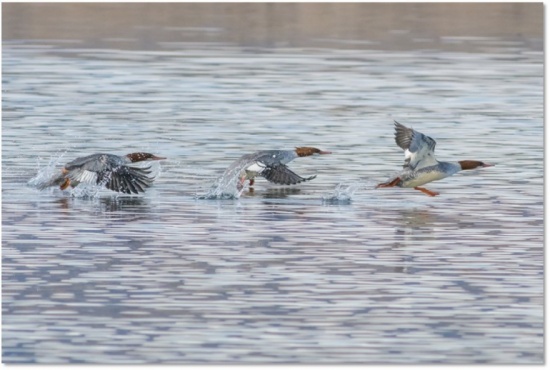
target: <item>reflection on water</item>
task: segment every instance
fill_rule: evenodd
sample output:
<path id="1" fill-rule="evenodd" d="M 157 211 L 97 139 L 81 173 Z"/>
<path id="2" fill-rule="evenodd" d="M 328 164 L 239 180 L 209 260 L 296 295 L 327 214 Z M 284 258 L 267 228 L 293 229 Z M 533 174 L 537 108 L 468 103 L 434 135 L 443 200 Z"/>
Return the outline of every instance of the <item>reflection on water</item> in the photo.
<path id="1" fill-rule="evenodd" d="M 469 52 L 451 51 L 432 42 L 430 48 L 394 50 L 364 48 L 248 48 L 210 43 L 148 50 L 90 49 L 32 40 L 7 42 L 3 50 L 3 220 L 3 360 L 8 363 L 366 363 L 541 363 L 543 359 L 543 55 L 537 40 L 526 31 L 524 41 L 515 37 L 469 38 Z M 100 151 L 123 154 L 138 150 L 166 155 L 159 178 L 144 195 L 128 197 L 104 190 L 84 199 L 56 189 L 38 190 L 26 182 L 66 159 Z M 245 153 L 263 149 L 283 149 L 298 146 L 320 146 L 335 153 L 320 161 L 293 161 L 295 172 L 317 174 L 314 181 L 287 187 L 275 186 L 260 178 L 237 199 L 200 199 L 230 164 Z M 490 169 L 458 174 L 429 187 L 442 194 L 434 199 L 412 189 L 373 189 L 402 166 L 403 155 L 393 139 L 393 118 L 437 139 L 437 155 L 440 160 L 477 159 L 498 164 Z M 207 31 L 215 40 L 222 27 L 212 21 Z M 42 22 L 51 22 L 51 14 L 45 11 Z M 423 38 L 416 30 L 407 37 Z M 401 27 L 391 34 L 403 35 Z"/>
<path id="2" fill-rule="evenodd" d="M 301 193 L 301 189 L 297 187 L 284 187 L 282 188 L 277 188 L 269 189 L 262 194 L 261 196 L 265 198 L 266 199 L 276 199 L 287 198 L 292 195 L 296 195 Z M 253 194 L 254 192 L 253 188 L 249 189 L 249 194 Z"/>

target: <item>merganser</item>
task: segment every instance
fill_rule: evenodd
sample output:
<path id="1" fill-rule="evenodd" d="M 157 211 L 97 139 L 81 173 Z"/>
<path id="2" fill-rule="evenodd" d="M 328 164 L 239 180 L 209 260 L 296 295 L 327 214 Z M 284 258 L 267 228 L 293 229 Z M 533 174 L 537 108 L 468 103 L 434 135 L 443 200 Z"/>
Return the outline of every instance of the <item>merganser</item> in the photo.
<path id="1" fill-rule="evenodd" d="M 307 181 L 314 179 L 316 175 L 305 178 L 298 175 L 289 169 L 286 164 L 299 157 L 304 157 L 314 155 L 331 154 L 331 152 L 322 150 L 312 147 L 299 147 L 294 150 L 270 150 L 260 151 L 250 154 L 244 155 L 236 161 L 226 170 L 226 174 L 236 170 L 240 171 L 239 174 L 239 182 L 238 187 L 242 188 L 244 183 L 248 178 L 250 186 L 254 186 L 255 176 L 261 176 L 273 183 L 284 185 L 292 185 Z"/>
<path id="2" fill-rule="evenodd" d="M 86 183 L 103 185 L 108 189 L 115 191 L 129 194 L 142 192 L 153 183 L 154 178 L 149 177 L 151 167 L 141 168 L 129 166 L 129 164 L 143 161 L 162 160 L 166 158 L 147 153 L 138 152 L 120 156 L 111 154 L 99 153 L 77 158 L 69 163 L 65 164 L 60 173 L 54 177 L 47 183 L 42 185 L 40 188 L 59 185 L 60 189 L 63 190 L 70 186 L 74 188 L 81 183 Z"/>
<path id="3" fill-rule="evenodd" d="M 421 185 L 448 177 L 462 170 L 469 170 L 481 167 L 490 167 L 494 165 L 472 160 L 466 160 L 455 162 L 440 162 L 434 157 L 434 152 L 436 141 L 429 137 L 395 121 L 395 140 L 398 146 L 404 150 L 405 154 L 405 162 L 403 166 L 404 170 L 396 177 L 391 179 L 385 183 L 378 184 L 375 188 L 386 187 L 392 187 L 396 186 L 417 189 L 430 196 L 435 196 L 440 194 L 419 186 Z"/>

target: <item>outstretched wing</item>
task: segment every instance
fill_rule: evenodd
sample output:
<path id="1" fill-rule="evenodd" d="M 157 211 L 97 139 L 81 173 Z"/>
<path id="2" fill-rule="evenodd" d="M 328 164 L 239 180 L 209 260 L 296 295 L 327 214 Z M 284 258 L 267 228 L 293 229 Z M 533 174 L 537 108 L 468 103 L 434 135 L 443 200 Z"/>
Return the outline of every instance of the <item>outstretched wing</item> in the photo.
<path id="1" fill-rule="evenodd" d="M 147 176 L 151 173 L 150 168 L 139 168 L 124 166 L 118 166 L 109 171 L 105 171 L 97 173 L 97 184 L 104 184 L 107 189 L 128 194 L 132 193 L 137 194 L 145 191 L 145 189 L 151 186 L 153 182 L 153 179 Z"/>
<path id="2" fill-rule="evenodd" d="M 405 168 L 409 168 L 412 170 L 418 170 L 422 168 L 435 165 L 438 163 L 435 157 L 434 153 L 436 142 L 432 138 L 410 128 L 408 128 L 394 120 L 395 124 L 395 140 L 397 145 L 405 151 L 405 162 L 403 166 Z"/>
<path id="3" fill-rule="evenodd" d="M 258 174 L 260 175 L 269 181 L 277 184 L 288 185 L 292 185 L 307 181 L 314 179 L 316 175 L 306 178 L 301 177 L 289 169 L 286 165 L 282 164 L 277 164 L 279 165 L 268 166 L 261 172 Z"/>

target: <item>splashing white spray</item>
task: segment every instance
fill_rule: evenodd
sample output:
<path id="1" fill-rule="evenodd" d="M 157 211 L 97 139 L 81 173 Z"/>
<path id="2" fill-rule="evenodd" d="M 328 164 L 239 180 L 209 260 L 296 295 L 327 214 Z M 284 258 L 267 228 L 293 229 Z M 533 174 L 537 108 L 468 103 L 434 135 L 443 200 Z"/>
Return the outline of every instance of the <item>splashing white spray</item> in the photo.
<path id="1" fill-rule="evenodd" d="M 37 159 L 37 167 L 38 171 L 37 175 L 30 179 L 27 183 L 28 186 L 33 187 L 40 189 L 43 189 L 50 186 L 51 181 L 57 176 L 59 172 L 59 168 L 55 168 L 61 164 L 61 160 L 67 152 L 65 151 L 60 154 L 54 155 L 53 154 L 50 158 L 47 165 L 45 167 L 41 167 L 40 158 Z"/>
<path id="2" fill-rule="evenodd" d="M 352 198 L 359 189 L 366 189 L 374 187 L 374 182 L 370 180 L 357 182 L 358 181 L 347 181 L 337 184 L 335 188 L 332 192 L 327 194 L 322 197 L 323 201 L 329 203 L 347 203 L 351 202 Z"/>
<path id="3" fill-rule="evenodd" d="M 215 182 L 205 194 L 198 194 L 197 199 L 238 199 L 241 195 L 245 187 L 240 186 L 240 180 L 241 174 L 244 169 L 244 165 L 243 167 L 236 167 L 230 168 L 221 176 Z"/>

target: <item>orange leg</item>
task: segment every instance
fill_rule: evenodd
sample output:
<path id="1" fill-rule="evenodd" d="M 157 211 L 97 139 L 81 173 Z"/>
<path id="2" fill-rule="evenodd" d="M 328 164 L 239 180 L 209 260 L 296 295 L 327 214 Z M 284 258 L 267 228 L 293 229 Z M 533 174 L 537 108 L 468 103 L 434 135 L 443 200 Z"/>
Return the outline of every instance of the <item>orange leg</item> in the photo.
<path id="1" fill-rule="evenodd" d="M 66 178 L 65 178 L 63 183 L 60 185 L 60 189 L 63 190 L 65 190 L 70 184 L 70 179 Z"/>
<path id="2" fill-rule="evenodd" d="M 440 194 L 438 192 L 434 192 L 429 190 L 425 188 L 419 187 L 414 187 L 415 190 L 417 190 L 421 191 L 426 194 L 430 196 L 435 196 Z"/>
<path id="3" fill-rule="evenodd" d="M 376 188 L 385 187 L 394 187 L 402 180 L 398 177 L 393 180 L 389 182 L 383 183 L 377 185 Z"/>
<path id="4" fill-rule="evenodd" d="M 240 191 L 243 187 L 244 183 L 246 180 L 246 176 L 241 176 L 243 177 L 240 177 L 238 182 L 237 185 L 237 190 L 239 190 Z"/>

